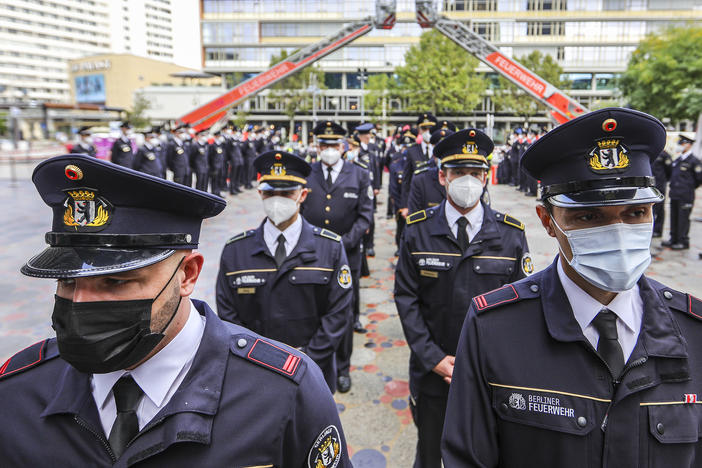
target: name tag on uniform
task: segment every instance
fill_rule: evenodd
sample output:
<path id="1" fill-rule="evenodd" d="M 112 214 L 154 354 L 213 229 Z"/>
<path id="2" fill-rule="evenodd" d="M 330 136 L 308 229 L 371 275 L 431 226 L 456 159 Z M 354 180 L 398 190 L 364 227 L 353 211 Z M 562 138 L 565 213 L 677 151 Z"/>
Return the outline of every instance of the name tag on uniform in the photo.
<path id="1" fill-rule="evenodd" d="M 237 293 L 240 294 L 255 294 L 256 290 L 256 288 L 254 287 L 241 287 L 237 288 Z"/>
<path id="2" fill-rule="evenodd" d="M 181 148 L 179 148 L 176 150 L 177 154 L 181 154 L 185 151 Z"/>
<path id="3" fill-rule="evenodd" d="M 123 145 L 121 148 L 123 152 L 127 152 L 131 150 L 131 147 L 126 145 Z"/>
<path id="4" fill-rule="evenodd" d="M 358 195 L 357 193 L 349 192 L 345 192 L 343 196 L 345 198 L 347 198 L 358 199 Z"/>
<path id="5" fill-rule="evenodd" d="M 438 272 L 427 270 L 419 270 L 420 276 L 423 276 L 431 278 L 438 278 L 439 275 Z"/>

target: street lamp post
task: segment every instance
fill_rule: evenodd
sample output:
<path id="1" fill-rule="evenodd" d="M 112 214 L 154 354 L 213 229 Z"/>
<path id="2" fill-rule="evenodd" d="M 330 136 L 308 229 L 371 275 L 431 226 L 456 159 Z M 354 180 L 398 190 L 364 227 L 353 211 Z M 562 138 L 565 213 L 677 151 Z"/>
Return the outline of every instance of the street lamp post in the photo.
<path id="1" fill-rule="evenodd" d="M 358 74 L 357 76 L 360 83 L 361 89 L 361 102 L 360 106 L 361 110 L 361 122 L 365 121 L 365 117 L 364 94 L 364 85 L 365 81 L 368 77 L 366 68 L 360 68 L 357 70 Z"/>

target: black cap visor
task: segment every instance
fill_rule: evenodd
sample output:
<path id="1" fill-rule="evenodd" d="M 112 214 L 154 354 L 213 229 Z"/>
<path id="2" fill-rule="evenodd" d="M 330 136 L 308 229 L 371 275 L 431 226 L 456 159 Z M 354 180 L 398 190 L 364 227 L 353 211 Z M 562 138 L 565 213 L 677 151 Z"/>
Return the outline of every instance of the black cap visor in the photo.
<path id="1" fill-rule="evenodd" d="M 82 247 L 52 246 L 30 259 L 20 270 L 24 275 L 42 278 L 55 278 L 59 279 L 96 276 L 124 272 L 148 266 L 159 262 L 171 256 L 176 250 L 157 248 L 133 249 L 98 247 Z"/>
<path id="2" fill-rule="evenodd" d="M 654 187 L 612 187 L 608 188 L 601 188 L 576 192 L 549 195 L 546 190 L 541 198 L 548 200 L 552 205 L 565 208 L 575 208 L 605 206 L 630 205 L 662 202 L 665 197 Z"/>

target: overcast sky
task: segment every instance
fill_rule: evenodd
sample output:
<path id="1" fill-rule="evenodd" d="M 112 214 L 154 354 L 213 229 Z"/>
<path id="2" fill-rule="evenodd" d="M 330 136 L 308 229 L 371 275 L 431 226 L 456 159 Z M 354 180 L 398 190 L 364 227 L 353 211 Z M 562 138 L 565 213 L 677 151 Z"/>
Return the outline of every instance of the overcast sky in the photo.
<path id="1" fill-rule="evenodd" d="M 172 0 L 174 43 L 174 60 L 176 64 L 199 70 L 202 70 L 201 47 L 199 0 Z"/>

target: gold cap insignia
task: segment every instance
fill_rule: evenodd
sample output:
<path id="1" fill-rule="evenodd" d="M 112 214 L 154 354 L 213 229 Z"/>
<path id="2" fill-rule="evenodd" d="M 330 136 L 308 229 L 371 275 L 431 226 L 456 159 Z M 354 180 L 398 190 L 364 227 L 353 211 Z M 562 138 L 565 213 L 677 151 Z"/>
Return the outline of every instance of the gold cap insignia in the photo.
<path id="1" fill-rule="evenodd" d="M 93 189 L 81 188 L 66 190 L 67 197 L 64 203 L 64 214 L 63 218 L 64 224 L 67 228 L 80 232 L 94 232 L 103 230 L 111 221 L 113 212 L 113 207 L 108 201 L 101 197 L 97 196 L 97 192 Z"/>
<path id="2" fill-rule="evenodd" d="M 591 150 L 588 154 L 588 161 L 590 169 L 599 174 L 604 174 L 622 172 L 628 168 L 630 163 L 628 155 L 628 151 L 621 143 L 622 138 L 614 137 L 612 138 L 603 138 L 595 141 L 596 147 Z"/>
<path id="3" fill-rule="evenodd" d="M 73 165 L 67 165 L 65 168 L 65 174 L 68 179 L 73 180 L 81 180 L 83 177 L 83 173 L 81 169 L 77 166 Z"/>
<path id="4" fill-rule="evenodd" d="M 615 130 L 617 126 L 617 123 L 615 119 L 609 118 L 604 121 L 602 125 L 602 129 L 607 132 L 611 132 Z"/>

